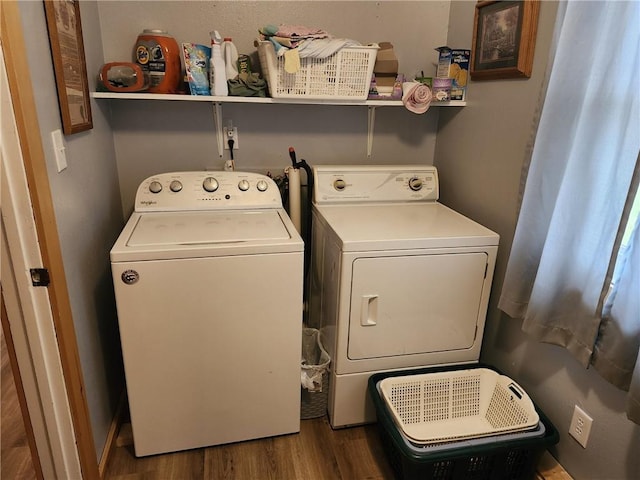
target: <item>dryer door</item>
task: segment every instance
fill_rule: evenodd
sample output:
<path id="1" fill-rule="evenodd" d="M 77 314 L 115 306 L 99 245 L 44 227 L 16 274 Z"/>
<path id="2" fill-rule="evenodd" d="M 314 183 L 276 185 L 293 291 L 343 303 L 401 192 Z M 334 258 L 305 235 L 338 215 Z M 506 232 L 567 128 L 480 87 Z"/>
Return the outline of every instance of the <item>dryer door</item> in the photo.
<path id="1" fill-rule="evenodd" d="M 480 307 L 488 257 L 484 252 L 449 253 L 413 256 L 394 256 L 370 258 L 357 258 L 352 265 L 353 269 L 348 348 L 348 357 L 353 360 L 369 359 L 404 355 L 461 350 L 472 348 L 477 334 L 477 325 L 480 319 Z"/>

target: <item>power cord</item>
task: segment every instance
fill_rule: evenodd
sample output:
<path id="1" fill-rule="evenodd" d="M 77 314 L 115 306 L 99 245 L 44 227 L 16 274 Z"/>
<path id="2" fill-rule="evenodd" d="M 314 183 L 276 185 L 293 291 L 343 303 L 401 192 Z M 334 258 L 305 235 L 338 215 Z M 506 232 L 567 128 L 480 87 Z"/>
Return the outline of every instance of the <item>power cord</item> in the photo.
<path id="1" fill-rule="evenodd" d="M 231 159 L 233 162 L 234 158 L 233 147 L 235 142 L 233 138 L 229 138 L 228 140 L 228 144 L 230 152 Z"/>
<path id="2" fill-rule="evenodd" d="M 225 161 L 224 169 L 227 171 L 234 171 L 235 169 L 234 156 L 233 150 L 234 144 L 235 143 L 233 138 L 229 138 L 228 140 L 228 144 L 230 152 L 230 160 Z"/>

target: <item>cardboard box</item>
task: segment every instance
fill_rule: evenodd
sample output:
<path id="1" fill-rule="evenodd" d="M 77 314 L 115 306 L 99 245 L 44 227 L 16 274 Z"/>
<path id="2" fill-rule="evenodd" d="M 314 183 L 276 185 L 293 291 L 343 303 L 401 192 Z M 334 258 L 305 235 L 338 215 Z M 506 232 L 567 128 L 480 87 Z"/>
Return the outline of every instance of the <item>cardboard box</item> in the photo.
<path id="1" fill-rule="evenodd" d="M 452 49 L 446 46 L 442 46 L 434 49 L 439 52 L 439 56 L 437 68 L 436 72 L 436 76 L 441 78 L 445 77 L 449 77 L 449 69 L 451 64 L 452 54 Z"/>
<path id="2" fill-rule="evenodd" d="M 460 49 L 452 49 L 449 47 L 445 46 L 436 48 L 439 53 L 439 58 L 436 77 L 448 77 L 452 79 L 450 100 L 465 100 L 469 74 L 470 50 Z"/>
<path id="3" fill-rule="evenodd" d="M 392 86 L 379 85 L 376 74 L 373 74 L 368 95 L 368 99 L 391 100 L 398 100 L 402 99 L 402 84 L 404 83 L 405 79 L 403 74 L 398 74 L 396 77 Z"/>

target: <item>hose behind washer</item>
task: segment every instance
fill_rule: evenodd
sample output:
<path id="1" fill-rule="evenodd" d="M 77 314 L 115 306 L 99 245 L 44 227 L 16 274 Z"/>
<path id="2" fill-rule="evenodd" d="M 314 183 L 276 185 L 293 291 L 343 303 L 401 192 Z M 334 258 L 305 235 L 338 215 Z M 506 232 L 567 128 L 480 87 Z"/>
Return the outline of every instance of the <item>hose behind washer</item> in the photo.
<path id="1" fill-rule="evenodd" d="M 307 181 L 307 207 L 308 211 L 306 216 L 302 233 L 302 237 L 304 242 L 304 256 L 303 301 L 306 306 L 307 301 L 310 263 L 311 257 L 311 236 L 312 218 L 311 205 L 312 207 L 314 180 L 311 168 L 304 159 L 297 161 L 295 151 L 293 147 L 289 147 L 289 153 L 292 163 L 293 168 L 297 169 L 302 168 L 305 170 Z"/>

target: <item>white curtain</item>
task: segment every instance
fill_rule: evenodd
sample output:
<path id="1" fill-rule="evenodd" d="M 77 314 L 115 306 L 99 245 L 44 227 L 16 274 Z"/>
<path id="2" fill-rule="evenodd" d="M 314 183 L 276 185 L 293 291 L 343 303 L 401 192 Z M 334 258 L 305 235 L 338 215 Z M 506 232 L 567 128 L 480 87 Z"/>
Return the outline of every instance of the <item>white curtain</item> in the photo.
<path id="1" fill-rule="evenodd" d="M 602 376 L 617 386 L 630 392 L 627 401 L 627 416 L 640 425 L 640 359 L 638 349 L 640 342 L 640 220 L 637 216 L 628 244 L 623 246 L 617 260 L 621 270 L 614 278 L 615 287 L 610 296 L 610 311 L 604 315 L 599 331 L 592 358 L 592 363 Z"/>
<path id="2" fill-rule="evenodd" d="M 630 392 L 628 417 L 640 423 L 640 367 L 636 365 L 640 343 L 638 232 L 628 244 L 613 292 L 608 291 L 612 276 L 612 259 L 617 259 L 621 236 L 619 232 L 634 188 L 640 141 L 640 2 L 570 1 L 560 6 L 555 38 L 555 50 L 544 103 L 528 171 L 523 199 L 499 305 L 500 309 L 515 318 L 523 318 L 523 330 L 538 340 L 564 346 L 586 367 L 592 364 L 610 382 Z M 614 300 L 606 316 L 602 314 L 605 299 Z"/>

